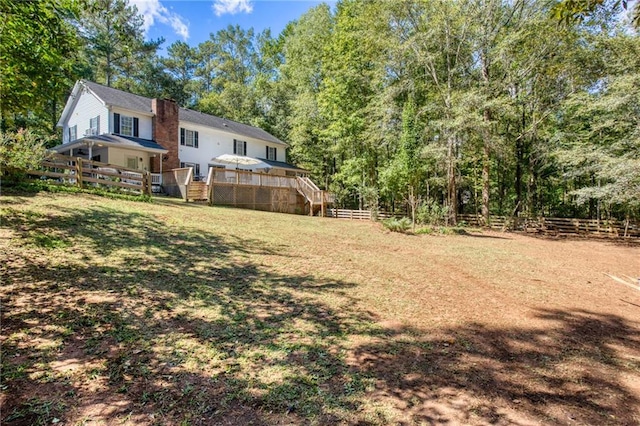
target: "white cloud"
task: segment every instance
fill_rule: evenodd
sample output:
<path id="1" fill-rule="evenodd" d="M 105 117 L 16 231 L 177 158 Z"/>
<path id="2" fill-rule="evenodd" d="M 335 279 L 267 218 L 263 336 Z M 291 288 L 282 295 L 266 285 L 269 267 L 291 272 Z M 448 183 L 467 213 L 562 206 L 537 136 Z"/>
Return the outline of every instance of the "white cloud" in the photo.
<path id="1" fill-rule="evenodd" d="M 242 12 L 251 13 L 253 9 L 253 6 L 250 0 L 214 0 L 213 7 L 214 12 L 216 16 L 220 16 L 224 14 L 234 14 Z"/>
<path id="2" fill-rule="evenodd" d="M 130 4 L 136 5 L 139 13 L 143 16 L 144 20 L 143 28 L 145 32 L 158 21 L 160 23 L 166 24 L 172 27 L 175 32 L 186 40 L 189 36 L 189 31 L 188 20 L 186 23 L 182 16 L 170 11 L 160 3 L 160 0 L 130 0 Z"/>

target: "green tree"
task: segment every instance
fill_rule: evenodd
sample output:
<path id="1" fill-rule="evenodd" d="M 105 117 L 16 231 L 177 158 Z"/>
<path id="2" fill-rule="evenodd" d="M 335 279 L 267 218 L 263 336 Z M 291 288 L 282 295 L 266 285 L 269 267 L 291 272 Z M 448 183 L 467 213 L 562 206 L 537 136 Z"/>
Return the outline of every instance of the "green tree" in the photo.
<path id="1" fill-rule="evenodd" d="M 170 97 L 178 102 L 178 104 L 184 107 L 194 106 L 195 102 L 195 91 L 196 89 L 194 79 L 196 70 L 198 65 L 196 53 L 196 50 L 183 41 L 176 41 L 167 48 L 167 57 L 160 59 L 160 64 L 164 67 L 171 78 L 172 84 L 172 88 Z"/>
<path id="2" fill-rule="evenodd" d="M 323 85 L 318 95 L 319 109 L 327 124 L 320 135 L 331 145 L 336 165 L 336 171 L 332 188 L 342 195 L 345 202 L 350 198 L 356 200 L 360 208 L 378 209 L 378 163 L 382 141 L 376 135 L 375 127 L 380 125 L 375 100 L 382 90 L 386 74 L 385 65 L 389 28 L 387 3 L 383 1 L 362 2 L 346 0 L 337 4 L 334 30 L 324 52 L 326 59 L 322 65 Z"/>
<path id="3" fill-rule="evenodd" d="M 569 24 L 582 21 L 592 16 L 598 12 L 607 9 L 616 11 L 620 7 L 629 11 L 632 24 L 638 29 L 640 28 L 640 2 L 636 1 L 633 7 L 629 7 L 632 1 L 626 0 L 560 0 L 554 7 L 552 11 L 554 16 L 559 20 Z"/>
<path id="4" fill-rule="evenodd" d="M 289 152 L 292 159 L 311 171 L 314 178 L 327 188 L 330 175 L 335 172 L 333 158 L 327 139 L 321 137 L 321 131 L 328 126 L 326 119 L 320 112 L 318 102 L 318 95 L 324 84 L 323 63 L 331 58 L 325 58 L 325 51 L 330 40 L 334 23 L 329 5 L 323 4 L 309 10 L 296 21 L 289 24 L 282 36 L 283 61 L 279 69 L 280 88 L 288 94 L 286 101 L 289 113 L 286 128 L 288 141 L 291 145 Z"/>
<path id="5" fill-rule="evenodd" d="M 402 116 L 402 131 L 400 139 L 400 147 L 398 153 L 386 168 L 382 170 L 380 178 L 383 191 L 394 197 L 401 196 L 408 204 L 411 210 L 412 227 L 415 227 L 416 219 L 416 211 L 420 202 L 421 185 L 425 178 L 424 173 L 424 164 L 421 157 L 423 145 L 421 138 L 421 133 L 418 127 L 416 106 L 414 99 L 410 98 L 404 105 Z"/>
<path id="6" fill-rule="evenodd" d="M 475 17 L 469 1 L 452 1 L 436 0 L 428 2 L 399 2 L 394 9 L 394 29 L 398 42 L 397 46 L 399 59 L 411 70 L 408 74 L 411 87 L 415 87 L 421 94 L 422 104 L 418 107 L 432 116 L 428 131 L 433 141 L 443 146 L 445 154 L 446 176 L 446 189 L 445 202 L 449 212 L 449 222 L 455 224 L 457 219 L 459 172 L 459 162 L 466 136 L 462 122 L 466 117 L 466 112 L 461 104 L 464 94 L 468 92 L 473 82 L 469 73 L 474 69 L 473 64 L 472 24 Z"/>
<path id="7" fill-rule="evenodd" d="M 592 201 L 596 201 L 598 218 L 604 213 L 612 214 L 637 215 L 640 208 L 640 71 L 640 38 L 619 33 L 616 37 L 599 36 L 600 46 L 606 60 L 606 75 L 592 88 L 574 94 L 563 105 L 558 136 L 561 146 L 557 154 L 564 167 L 566 177 L 583 183 L 572 192 L 580 206 Z"/>
<path id="8" fill-rule="evenodd" d="M 26 126 L 46 128 L 48 132 L 55 132 L 55 125 L 61 101 L 78 74 L 77 58 L 78 46 L 77 32 L 71 22 L 78 11 L 78 3 L 74 0 L 46 0 L 24 1 L 0 0 L 0 20 L 1 24 L 0 51 L 0 128 L 4 131 Z"/>
<path id="9" fill-rule="evenodd" d="M 80 33 L 85 44 L 84 50 L 87 62 L 90 66 L 93 73 L 92 78 L 110 87 L 118 77 L 124 76 L 130 79 L 136 79 L 135 72 L 140 69 L 139 62 L 146 60 L 155 55 L 158 48 L 164 41 L 163 39 L 145 41 L 143 29 L 144 18 L 139 14 L 135 6 L 129 5 L 128 0 L 87 0 L 87 4 L 80 17 L 79 24 Z"/>
<path id="10" fill-rule="evenodd" d="M 230 26 L 210 35 L 210 39 L 200 44 L 199 49 L 204 66 L 200 74 L 203 79 L 203 90 L 197 106 L 202 111 L 234 120 L 247 123 L 254 123 L 257 116 L 255 95 L 253 91 L 253 85 L 257 67 L 258 56 L 256 52 L 256 39 L 253 29 L 244 30 L 238 26 Z"/>

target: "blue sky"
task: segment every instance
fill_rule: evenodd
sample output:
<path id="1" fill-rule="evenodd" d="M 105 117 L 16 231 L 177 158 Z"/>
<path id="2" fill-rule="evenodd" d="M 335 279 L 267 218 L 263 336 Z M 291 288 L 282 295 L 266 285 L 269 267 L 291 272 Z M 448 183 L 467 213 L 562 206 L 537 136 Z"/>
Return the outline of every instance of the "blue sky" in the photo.
<path id="1" fill-rule="evenodd" d="M 258 32 L 270 27 L 274 38 L 282 31 L 288 22 L 295 20 L 311 8 L 324 2 L 331 5 L 335 4 L 335 0 L 318 1 L 314 0 L 129 0 L 130 4 L 135 4 L 145 20 L 146 37 L 154 39 L 163 36 L 166 40 L 163 46 L 163 50 L 176 40 L 186 41 L 190 46 L 195 46 L 209 38 L 209 34 L 231 25 L 237 24 L 245 29 L 252 27 Z"/>

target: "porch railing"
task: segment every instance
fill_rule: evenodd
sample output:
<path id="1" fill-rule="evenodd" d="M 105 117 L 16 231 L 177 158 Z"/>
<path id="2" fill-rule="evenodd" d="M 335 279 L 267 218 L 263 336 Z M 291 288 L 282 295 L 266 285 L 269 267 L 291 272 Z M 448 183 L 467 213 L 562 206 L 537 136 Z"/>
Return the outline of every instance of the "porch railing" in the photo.
<path id="1" fill-rule="evenodd" d="M 158 173 L 151 173 L 151 181 L 152 185 L 156 186 L 157 185 L 162 185 L 162 175 Z"/>
<path id="2" fill-rule="evenodd" d="M 52 179 L 56 182 L 76 185 L 81 188 L 86 185 L 110 187 L 115 187 L 125 191 L 131 191 L 151 195 L 151 180 L 150 173 L 146 171 L 141 171 L 111 164 L 103 163 L 86 159 L 55 154 L 49 154 L 41 163 L 37 170 L 29 170 L 27 174 L 47 179 Z"/>

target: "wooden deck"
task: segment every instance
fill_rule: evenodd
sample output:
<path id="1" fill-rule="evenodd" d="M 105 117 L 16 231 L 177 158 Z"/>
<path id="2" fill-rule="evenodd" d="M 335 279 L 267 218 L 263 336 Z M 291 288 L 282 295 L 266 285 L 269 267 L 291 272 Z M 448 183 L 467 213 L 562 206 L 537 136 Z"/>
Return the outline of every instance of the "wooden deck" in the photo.
<path id="1" fill-rule="evenodd" d="M 165 189 L 170 195 L 179 196 L 188 201 L 206 201 L 213 205 L 226 205 L 259 210 L 328 216 L 328 208 L 334 201 L 334 195 L 318 188 L 310 179 L 305 177 L 283 176 L 239 170 L 230 170 L 210 167 L 206 181 L 195 181 L 191 168 L 176 169 L 163 173 L 163 182 Z"/>

